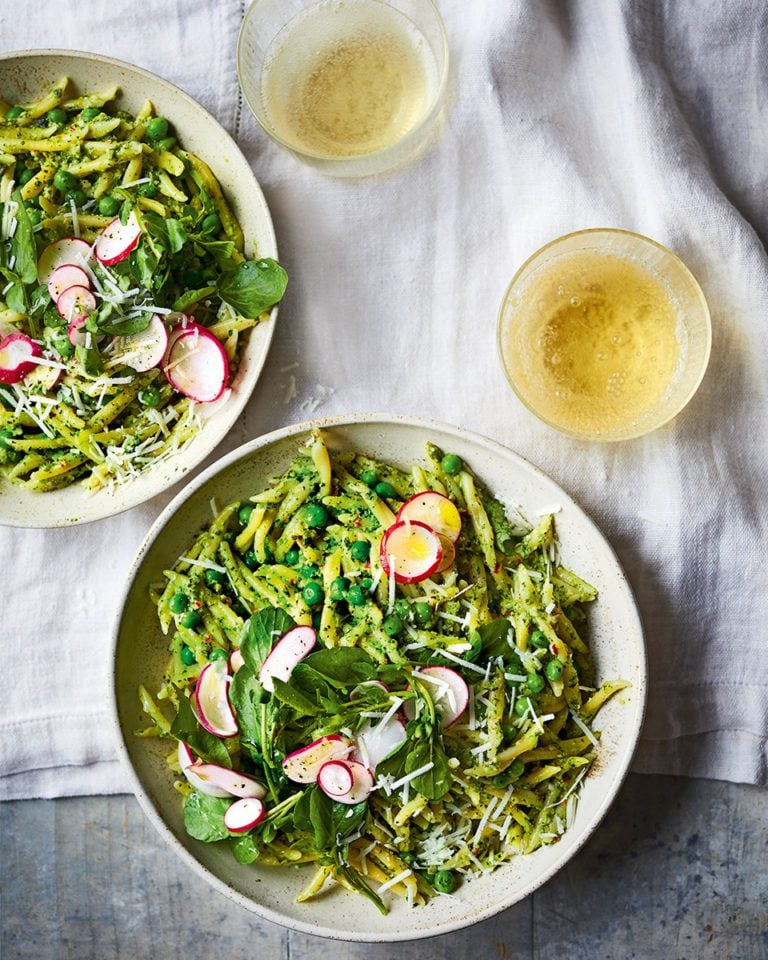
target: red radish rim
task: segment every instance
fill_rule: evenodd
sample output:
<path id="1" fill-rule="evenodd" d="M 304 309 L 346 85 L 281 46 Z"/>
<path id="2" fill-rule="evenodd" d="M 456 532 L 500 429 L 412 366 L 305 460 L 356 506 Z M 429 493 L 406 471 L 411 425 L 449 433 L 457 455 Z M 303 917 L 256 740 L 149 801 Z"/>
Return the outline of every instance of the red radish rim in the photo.
<path id="1" fill-rule="evenodd" d="M 442 681 L 451 689 L 455 696 L 456 704 L 449 719 L 443 710 L 442 702 L 436 706 L 442 717 L 442 724 L 445 729 L 451 726 L 466 712 L 469 701 L 469 688 L 467 683 L 461 675 L 453 668 L 440 665 L 433 665 L 419 668 L 419 675 L 433 674 L 439 678 L 447 676 L 451 677 Z"/>
<path id="2" fill-rule="evenodd" d="M 265 659 L 259 671 L 259 680 L 261 684 L 268 692 L 272 693 L 274 689 L 273 679 L 277 678 L 287 682 L 295 666 L 309 654 L 317 646 L 317 632 L 313 627 L 306 625 L 299 625 L 290 629 L 278 639 Z M 286 673 L 285 668 L 279 671 L 274 667 L 281 657 L 284 661 L 283 666 L 289 664 L 290 668 Z M 290 644 L 298 645 L 298 649 L 291 649 Z M 308 638 L 305 642 L 301 640 L 306 634 Z"/>
<path id="3" fill-rule="evenodd" d="M 461 531 L 461 519 L 458 508 L 454 502 L 447 496 L 437 491 L 427 490 L 413 495 L 400 506 L 395 519 L 399 521 L 408 515 L 408 507 L 426 495 L 433 497 L 437 497 L 448 502 L 456 511 L 459 518 L 459 529 L 455 536 L 449 536 L 431 525 L 424 520 L 420 521 L 418 519 L 410 520 L 410 523 L 421 522 L 433 529 L 438 535 L 442 535 L 454 543 L 458 541 Z"/>
<path id="4" fill-rule="evenodd" d="M 153 369 L 163 363 L 168 349 L 169 335 L 162 318 L 157 314 L 153 314 L 146 329 L 135 334 L 114 337 L 112 342 L 116 351 L 126 365 L 130 366 L 139 373 Z M 147 355 L 142 360 L 142 353 Z M 139 360 L 133 364 L 132 360 Z"/>
<path id="5" fill-rule="evenodd" d="M 353 747 L 351 742 L 339 734 L 333 734 L 321 737 L 309 744 L 289 753 L 282 761 L 283 770 L 287 777 L 294 782 L 303 783 L 311 783 L 316 782 L 318 772 L 323 764 L 332 760 L 345 759 Z M 334 747 L 329 754 L 323 755 L 318 759 L 313 759 L 312 755 L 318 753 L 320 747 L 330 744 Z M 301 773 L 301 778 L 296 777 L 296 773 Z"/>
<path id="6" fill-rule="evenodd" d="M 392 533 L 408 527 L 416 527 L 427 532 L 436 539 L 437 547 L 435 558 L 430 567 L 414 576 L 399 574 L 396 569 L 397 561 L 395 563 L 394 577 L 397 583 L 407 584 L 420 582 L 435 573 L 441 561 L 442 555 L 442 547 L 435 531 L 426 524 L 420 521 L 403 520 L 394 522 L 386 531 L 381 541 L 380 552 L 380 560 L 382 568 L 387 576 L 391 576 L 389 564 L 389 553 L 386 546 Z"/>
<path id="7" fill-rule="evenodd" d="M 257 798 L 243 798 L 234 802 L 224 813 L 224 824 L 230 833 L 243 833 L 252 829 L 262 821 L 266 814 L 266 808 L 262 800 Z M 247 811 L 251 819 L 240 819 L 241 815 Z M 246 809 L 251 807 L 255 809 L 252 811 Z"/>
<path id="8" fill-rule="evenodd" d="M 374 788 L 375 780 L 372 771 L 361 762 L 354 760 L 347 760 L 347 764 L 353 777 L 353 787 L 346 795 L 334 798 L 337 802 L 348 805 L 353 805 L 367 800 Z"/>
<path id="9" fill-rule="evenodd" d="M 214 402 L 220 398 L 226 388 L 229 371 L 229 362 L 223 347 L 219 340 L 205 328 L 196 324 L 193 330 L 186 329 L 174 339 L 173 344 L 167 352 L 167 359 L 163 364 L 163 374 L 174 389 L 193 400 L 202 403 Z M 206 394 L 196 389 L 193 393 L 192 385 L 183 382 L 185 377 L 184 362 L 197 355 L 197 375 L 209 375 L 213 372 L 210 368 L 212 362 L 221 363 L 220 373 Z M 201 342 L 196 346 L 185 356 L 178 356 L 179 351 L 184 348 L 184 341 L 194 336 Z M 204 348 L 208 354 L 204 365 L 200 367 L 201 358 L 198 352 Z M 191 376 L 192 382 L 196 378 Z"/>
<path id="10" fill-rule="evenodd" d="M 266 795 L 266 788 L 252 776 L 214 763 L 206 763 L 199 760 L 194 762 L 190 768 L 195 775 L 205 782 L 216 786 L 227 792 L 228 795 L 243 798 L 250 798 L 263 799 Z"/>
<path id="11" fill-rule="evenodd" d="M 223 677 L 219 675 L 222 668 L 226 671 L 227 667 L 225 661 L 217 660 L 206 665 L 199 675 L 194 691 L 194 699 L 197 710 L 197 716 L 200 723 L 207 731 L 220 738 L 230 738 L 236 736 L 238 732 L 238 727 L 235 715 L 229 700 L 229 686 L 227 679 L 230 674 L 226 673 Z M 227 714 L 226 719 L 232 722 L 226 727 L 217 727 L 206 714 L 203 701 L 203 688 L 212 676 L 217 683 L 222 686 L 223 690 L 217 691 L 221 696 L 216 701 L 216 706 L 223 705 Z M 221 663 L 221 667 L 216 666 Z"/>
<path id="12" fill-rule="evenodd" d="M 322 792 L 333 799 L 337 799 L 350 793 L 354 784 L 354 775 L 347 762 L 343 760 L 329 760 L 320 767 L 317 776 L 317 785 Z M 342 789 L 332 788 L 333 777 L 337 777 L 341 774 L 346 774 L 341 778 L 347 786 Z"/>
<path id="13" fill-rule="evenodd" d="M 119 216 L 110 221 L 103 229 L 94 246 L 94 254 L 99 263 L 108 267 L 123 262 L 137 246 L 141 237 L 141 228 L 132 210 L 126 224 L 121 223 Z"/>
<path id="14" fill-rule="evenodd" d="M 56 302 L 56 308 L 60 316 L 65 320 L 70 323 L 75 319 L 88 316 L 96 307 L 96 300 L 91 290 L 87 286 L 73 285 L 61 292 Z M 75 313 L 75 308 L 82 299 L 88 306 L 83 305 L 81 312 Z M 69 300 L 74 300 L 70 307 Z"/>
<path id="15" fill-rule="evenodd" d="M 91 285 L 89 276 L 83 268 L 73 263 L 67 263 L 56 267 L 51 273 L 47 282 L 47 287 L 52 300 L 56 303 L 63 292 L 73 286 L 80 286 L 90 290 Z M 56 275 L 65 272 L 63 271 L 74 272 L 78 275 L 78 279 L 66 284 L 59 289 L 57 284 Z"/>
<path id="16" fill-rule="evenodd" d="M 17 360 L 14 366 L 0 367 L 0 383 L 17 383 L 39 365 L 35 359 L 42 356 L 42 349 L 35 341 L 25 334 L 18 332 L 9 334 L 0 341 L 0 353 L 9 349 L 13 350 L 12 344 L 22 343 L 27 350 L 26 356 Z"/>
<path id="17" fill-rule="evenodd" d="M 50 276 L 54 270 L 61 266 L 69 265 L 80 266 L 78 258 L 85 262 L 91 258 L 91 245 L 80 238 L 72 237 L 65 237 L 51 243 L 44 248 L 38 260 L 38 283 L 47 285 Z"/>

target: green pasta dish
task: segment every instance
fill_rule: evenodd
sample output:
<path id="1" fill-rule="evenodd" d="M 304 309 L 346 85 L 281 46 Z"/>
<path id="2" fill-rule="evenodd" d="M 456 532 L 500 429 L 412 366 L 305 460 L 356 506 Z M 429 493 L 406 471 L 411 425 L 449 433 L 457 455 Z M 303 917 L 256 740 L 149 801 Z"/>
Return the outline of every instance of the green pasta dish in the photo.
<path id="1" fill-rule="evenodd" d="M 152 722 L 137 734 L 175 741 L 167 761 L 175 776 L 187 832 L 199 841 L 227 844 L 240 864 L 283 865 L 315 864 L 300 901 L 334 884 L 363 894 L 385 913 L 390 895 L 417 906 L 540 846 L 557 843 L 574 819 L 579 787 L 599 751 L 600 734 L 592 725 L 601 706 L 627 682 L 597 682 L 587 638 L 587 607 L 596 597 L 595 589 L 559 562 L 553 515 L 544 516 L 532 528 L 509 513 L 458 456 L 427 443 L 426 458 L 407 472 L 354 451 L 330 452 L 320 431 L 312 433 L 284 474 L 245 501 L 214 508 L 214 518 L 152 590 L 161 628 L 170 638 L 170 656 L 160 689 L 139 691 L 143 710 Z"/>
<path id="2" fill-rule="evenodd" d="M 200 432 L 206 419 L 229 399 L 246 331 L 267 318 L 286 288 L 286 274 L 273 259 L 248 260 L 245 256 L 243 234 L 212 171 L 202 160 L 184 149 L 167 119 L 156 114 L 150 101 L 134 116 L 116 105 L 117 89 L 69 97 L 65 78 L 36 103 L 0 105 L 0 460 L 0 471 L 8 480 L 43 493 L 80 481 L 89 489 L 111 488 L 174 456 Z"/>

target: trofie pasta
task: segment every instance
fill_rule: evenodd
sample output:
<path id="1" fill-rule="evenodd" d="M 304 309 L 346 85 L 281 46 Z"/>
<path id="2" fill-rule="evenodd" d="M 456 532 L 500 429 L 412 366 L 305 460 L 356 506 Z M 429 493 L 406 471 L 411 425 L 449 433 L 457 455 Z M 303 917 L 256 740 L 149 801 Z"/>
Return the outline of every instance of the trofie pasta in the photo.
<path id="1" fill-rule="evenodd" d="M 329 452 L 321 432 L 314 432 L 283 476 L 245 501 L 213 508 L 214 519 L 152 591 L 161 627 L 170 639 L 170 656 L 163 684 L 153 697 L 143 686 L 140 699 L 151 724 L 137 733 L 175 741 L 167 762 L 177 774 L 186 830 L 199 841 L 227 843 L 240 863 L 316 865 L 300 900 L 308 900 L 331 882 L 362 893 L 385 912 L 390 894 L 418 906 L 515 857 L 556 842 L 573 821 L 581 783 L 600 748 L 594 718 L 607 699 L 628 685 L 620 680 L 598 683 L 589 650 L 587 606 L 597 598 L 595 589 L 560 564 L 552 514 L 531 527 L 495 500 L 458 456 L 427 444 L 427 459 L 407 472 L 356 452 Z"/>
<path id="2" fill-rule="evenodd" d="M 118 108 L 117 88 L 68 98 L 69 81 L 63 77 L 47 95 L 35 103 L 0 107 L 0 415 L 0 471 L 10 480 L 42 493 L 80 480 L 91 490 L 127 481 L 178 451 L 196 435 L 207 416 L 229 397 L 228 383 L 237 368 L 243 333 L 267 317 L 286 287 L 286 274 L 273 259 L 245 260 L 242 232 L 213 173 L 201 159 L 182 149 L 166 117 L 156 116 L 150 101 L 134 116 Z"/>

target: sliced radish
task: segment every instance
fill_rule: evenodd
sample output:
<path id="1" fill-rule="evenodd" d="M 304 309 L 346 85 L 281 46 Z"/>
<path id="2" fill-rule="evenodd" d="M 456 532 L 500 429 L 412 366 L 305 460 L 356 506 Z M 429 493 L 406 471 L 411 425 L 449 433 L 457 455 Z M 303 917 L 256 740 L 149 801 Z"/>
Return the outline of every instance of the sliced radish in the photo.
<path id="1" fill-rule="evenodd" d="M 413 496 L 402 505 L 397 514 L 397 520 L 405 520 L 418 521 L 428 526 L 437 533 L 446 537 L 455 543 L 461 532 L 461 518 L 458 508 L 449 498 L 435 491 L 425 491 Z"/>
<path id="2" fill-rule="evenodd" d="M 340 735 L 336 734 L 322 737 L 314 742 L 287 755 L 282 762 L 283 770 L 288 779 L 300 783 L 315 783 L 320 769 L 326 762 L 345 758 L 353 747 L 350 741 Z"/>
<path id="3" fill-rule="evenodd" d="M 59 381 L 64 371 L 59 367 L 53 367 L 46 365 L 38 365 L 23 377 L 24 386 L 36 393 L 44 393 L 49 392 L 55 388 Z"/>
<path id="4" fill-rule="evenodd" d="M 167 380 L 177 391 L 198 402 L 207 403 L 218 400 L 224 391 L 229 373 L 228 358 L 219 340 L 205 328 L 195 324 L 192 329 L 186 330 L 176 338 L 167 355 L 163 370 Z"/>
<path id="5" fill-rule="evenodd" d="M 353 778 L 352 788 L 346 795 L 335 797 L 336 801 L 348 805 L 353 805 L 367 800 L 374 787 L 374 777 L 372 771 L 365 765 L 357 761 L 351 760 L 346 761 Z"/>
<path id="6" fill-rule="evenodd" d="M 197 790 L 207 795 L 222 798 L 232 796 L 229 792 L 221 788 L 198 777 L 192 769 L 194 762 L 194 758 L 188 746 L 183 742 L 179 740 L 178 749 L 178 758 L 179 764 L 184 775 L 190 784 Z"/>
<path id="7" fill-rule="evenodd" d="M 198 761 L 189 768 L 200 781 L 214 785 L 224 791 L 229 795 L 240 797 L 261 799 L 266 796 L 266 790 L 257 780 L 243 773 L 212 763 L 203 763 Z"/>
<path id="8" fill-rule="evenodd" d="M 456 553 L 454 543 L 447 537 L 442 534 L 438 534 L 442 549 L 442 556 L 436 572 L 441 573 L 453 566 Z"/>
<path id="9" fill-rule="evenodd" d="M 451 668 L 440 666 L 427 666 L 419 669 L 418 676 L 421 681 L 426 684 L 435 705 L 441 715 L 443 728 L 451 726 L 466 710 L 469 699 L 469 689 L 461 675 Z M 411 707 L 409 712 L 413 712 L 412 701 L 408 701 L 406 707 Z"/>
<path id="10" fill-rule="evenodd" d="M 353 758 L 362 762 L 374 770 L 378 764 L 382 760 L 405 741 L 406 737 L 405 724 L 396 714 L 388 719 L 386 723 L 368 721 L 356 734 L 356 747 Z"/>
<path id="11" fill-rule="evenodd" d="M 112 266 L 124 260 L 138 245 L 141 235 L 141 229 L 135 215 L 132 211 L 126 223 L 122 224 L 119 217 L 114 218 L 103 230 L 96 242 L 94 250 L 96 258 L 103 266 Z"/>
<path id="12" fill-rule="evenodd" d="M 370 680 L 366 681 L 363 681 L 356 685 L 350 692 L 350 700 L 355 700 L 361 698 L 366 688 L 377 687 L 388 693 L 389 691 L 389 687 L 381 681 L 375 680 Z"/>
<path id="13" fill-rule="evenodd" d="M 317 776 L 317 785 L 326 795 L 334 799 L 339 799 L 347 794 L 352 790 L 354 782 L 353 772 L 344 760 L 331 760 L 322 765 Z"/>
<path id="14" fill-rule="evenodd" d="M 38 262 L 38 283 L 47 285 L 52 274 L 59 267 L 69 265 L 78 265 L 89 260 L 91 253 L 91 247 L 87 242 L 79 238 L 67 237 L 56 241 L 48 245 L 42 252 Z"/>
<path id="15" fill-rule="evenodd" d="M 437 533 L 424 523 L 417 521 L 404 520 L 395 523 L 387 529 L 381 542 L 380 557 L 382 567 L 389 577 L 394 573 L 397 583 L 412 583 L 422 581 L 437 571 L 442 558 L 442 547 Z"/>
<path id="16" fill-rule="evenodd" d="M 129 336 L 118 336 L 113 339 L 114 355 L 120 358 L 123 364 L 129 366 L 138 372 L 145 372 L 157 366 L 163 361 L 168 345 L 168 333 L 161 317 L 157 314 L 153 314 L 149 324 L 145 330 Z"/>
<path id="17" fill-rule="evenodd" d="M 90 280 L 87 273 L 81 268 L 73 264 L 64 264 L 53 271 L 50 276 L 47 283 L 48 291 L 55 304 L 62 293 L 71 286 L 79 286 L 90 290 Z"/>
<path id="18" fill-rule="evenodd" d="M 285 633 L 277 642 L 264 661 L 259 672 L 259 680 L 264 689 L 270 692 L 274 691 L 273 677 L 287 682 L 295 666 L 315 647 L 317 640 L 316 631 L 310 626 L 297 626 Z"/>
<path id="19" fill-rule="evenodd" d="M 223 660 L 216 660 L 206 665 L 199 675 L 194 693 L 194 700 L 200 722 L 205 729 L 219 737 L 234 737 L 238 731 L 237 723 L 229 702 L 228 687 L 230 677 L 227 670 L 227 663 Z"/>
<path id="20" fill-rule="evenodd" d="M 233 674 L 237 672 L 244 664 L 244 659 L 240 649 L 234 649 L 229 659 L 230 664 L 230 668 Z"/>
<path id="21" fill-rule="evenodd" d="M 77 317 L 69 323 L 67 333 L 70 343 L 74 346 L 85 346 L 88 332 L 85 328 L 87 317 Z"/>
<path id="22" fill-rule="evenodd" d="M 0 382 L 10 384 L 19 382 L 38 365 L 36 358 L 42 356 L 42 351 L 39 345 L 24 333 L 11 333 L 0 342 Z"/>
<path id="23" fill-rule="evenodd" d="M 259 824 L 266 814 L 266 809 L 261 799 L 247 798 L 234 802 L 224 813 L 224 824 L 231 833 L 241 833 L 246 832 Z"/>
<path id="24" fill-rule="evenodd" d="M 56 308 L 62 318 L 71 323 L 75 319 L 89 315 L 96 307 L 96 300 L 91 290 L 83 286 L 75 285 L 67 288 L 60 294 L 56 302 Z"/>

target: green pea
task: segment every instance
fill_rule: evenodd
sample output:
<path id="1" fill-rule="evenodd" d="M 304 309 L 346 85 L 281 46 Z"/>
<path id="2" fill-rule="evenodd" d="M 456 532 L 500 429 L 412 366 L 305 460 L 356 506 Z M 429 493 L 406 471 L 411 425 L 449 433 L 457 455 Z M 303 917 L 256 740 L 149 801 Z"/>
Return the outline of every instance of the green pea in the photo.
<path id="1" fill-rule="evenodd" d="M 259 560 L 256 554 L 253 550 L 247 550 L 243 557 L 243 560 L 246 566 L 251 570 L 256 569 L 259 565 Z"/>
<path id="2" fill-rule="evenodd" d="M 303 509 L 303 518 L 308 527 L 312 529 L 321 529 L 325 527 L 329 518 L 328 512 L 325 506 L 319 503 L 309 503 Z"/>
<path id="3" fill-rule="evenodd" d="M 48 111 L 46 118 L 49 122 L 58 125 L 62 125 L 66 123 L 68 118 L 66 112 L 59 106 Z"/>
<path id="4" fill-rule="evenodd" d="M 382 627 L 387 636 L 394 637 L 401 633 L 403 626 L 403 622 L 397 614 L 393 613 L 385 618 L 382 624 Z"/>
<path id="5" fill-rule="evenodd" d="M 373 587 L 373 580 L 367 577 L 360 580 L 360 585 L 363 590 L 370 594 Z"/>
<path id="6" fill-rule="evenodd" d="M 81 189 L 77 188 L 69 191 L 65 194 L 65 199 L 68 201 L 74 201 L 76 207 L 82 207 L 86 202 L 87 198 L 85 192 Z"/>
<path id="7" fill-rule="evenodd" d="M 422 601 L 418 601 L 413 606 L 413 614 L 417 624 L 423 627 L 427 626 L 432 621 L 432 610 L 428 603 Z"/>
<path id="8" fill-rule="evenodd" d="M 189 598 L 184 592 L 176 592 L 171 598 L 169 602 L 170 611 L 175 614 L 181 614 L 185 612 L 189 605 Z"/>
<path id="9" fill-rule="evenodd" d="M 348 588 L 346 599 L 348 603 L 353 606 L 360 606 L 365 604 L 367 599 L 365 593 L 359 584 L 354 584 Z"/>
<path id="10" fill-rule="evenodd" d="M 158 406 L 161 401 L 161 395 L 159 390 L 155 387 L 150 386 L 139 391 L 138 395 L 138 399 L 141 404 L 147 407 L 153 408 Z"/>
<path id="11" fill-rule="evenodd" d="M 98 206 L 98 210 L 100 215 L 108 217 L 112 217 L 116 216 L 120 208 L 120 201 L 113 197 L 109 196 L 104 196 L 99 199 Z"/>
<path id="12" fill-rule="evenodd" d="M 6 441 L 9 439 L 13 439 L 14 435 L 13 431 L 7 428 L 2 428 L 0 431 L 0 449 L 10 450 L 14 448 Z"/>
<path id="13" fill-rule="evenodd" d="M 204 580 L 207 586 L 212 587 L 225 584 L 227 582 L 227 578 L 226 574 L 219 570 L 207 568 L 204 571 Z"/>
<path id="14" fill-rule="evenodd" d="M 329 595 L 331 600 L 335 602 L 339 602 L 343 600 L 349 587 L 349 581 L 343 577 L 336 577 L 331 583 L 329 587 Z"/>
<path id="15" fill-rule="evenodd" d="M 77 187 L 78 183 L 77 177 L 68 171 L 66 170 L 58 169 L 54 177 L 54 186 L 63 193 L 73 190 Z"/>
<path id="16" fill-rule="evenodd" d="M 184 284 L 190 289 L 196 289 L 200 288 L 203 282 L 203 275 L 200 270 L 193 268 L 188 268 L 184 270 L 183 277 Z"/>
<path id="17" fill-rule="evenodd" d="M 149 181 L 141 184 L 137 188 L 137 192 L 139 196 L 147 198 L 153 198 L 157 193 L 157 187 L 153 182 Z"/>
<path id="18" fill-rule="evenodd" d="M 374 488 L 378 481 L 378 473 L 373 469 L 369 468 L 362 471 L 359 478 L 365 485 Z"/>
<path id="19" fill-rule="evenodd" d="M 302 598 L 309 607 L 320 604 L 324 598 L 324 592 L 322 587 L 318 582 L 310 581 L 303 588 L 301 592 Z"/>
<path id="20" fill-rule="evenodd" d="M 34 176 L 34 172 L 28 168 L 24 166 L 19 173 L 17 179 L 18 185 L 23 186 L 27 184 Z"/>
<path id="21" fill-rule="evenodd" d="M 44 212 L 38 208 L 31 208 L 27 210 L 29 220 L 33 226 L 41 222 L 46 216 Z"/>
<path id="22" fill-rule="evenodd" d="M 238 510 L 238 520 L 242 528 L 247 527 L 254 509 L 253 504 L 245 504 Z"/>
<path id="23" fill-rule="evenodd" d="M 170 151 L 176 144 L 176 138 L 172 135 L 156 141 L 154 144 L 154 148 L 159 151 Z"/>
<path id="24" fill-rule="evenodd" d="M 404 621 L 409 618 L 411 609 L 409 602 L 403 598 L 398 598 L 393 605 L 393 612 L 395 613 Z"/>
<path id="25" fill-rule="evenodd" d="M 539 649 L 548 647 L 549 642 L 545 634 L 541 630 L 536 630 L 531 635 L 530 640 L 532 647 Z"/>
<path id="26" fill-rule="evenodd" d="M 227 653 L 224 649 L 220 648 L 215 648 L 211 650 L 208 660 L 212 662 L 219 660 L 224 660 L 228 657 Z"/>
<path id="27" fill-rule="evenodd" d="M 180 656 L 182 661 L 185 665 L 190 666 L 194 665 L 196 661 L 195 655 L 191 648 L 185 644 L 181 647 Z"/>
<path id="28" fill-rule="evenodd" d="M 524 762 L 518 759 L 512 762 L 502 773 L 492 778 L 492 784 L 497 787 L 506 787 L 508 784 L 517 779 L 523 774 L 525 767 Z"/>
<path id="29" fill-rule="evenodd" d="M 381 481 L 375 484 L 374 490 L 379 497 L 387 499 L 399 499 L 397 492 L 392 485 L 385 481 Z"/>
<path id="30" fill-rule="evenodd" d="M 441 458 L 441 468 L 446 475 L 455 475 L 459 473 L 463 467 L 463 463 L 461 459 L 457 454 L 447 453 Z"/>
<path id="31" fill-rule="evenodd" d="M 298 562 L 300 558 L 300 552 L 298 548 L 292 547 L 286 552 L 284 560 L 287 565 L 291 566 L 295 566 Z"/>
<path id="32" fill-rule="evenodd" d="M 201 231 L 204 235 L 211 236 L 219 234 L 221 230 L 221 221 L 217 214 L 208 214 L 203 220 L 201 226 Z"/>
<path id="33" fill-rule="evenodd" d="M 369 559 L 370 553 L 370 544 L 365 540 L 360 540 L 353 542 L 350 548 L 350 553 L 353 559 L 359 562 L 365 562 Z"/>
<path id="34" fill-rule="evenodd" d="M 552 659 L 546 664 L 545 672 L 548 679 L 552 681 L 559 681 L 563 674 L 564 667 L 561 661 L 557 659 Z"/>
<path id="35" fill-rule="evenodd" d="M 443 869 L 437 871 L 432 879 L 432 885 L 438 892 L 450 894 L 456 889 L 456 880 L 452 871 Z"/>
<path id="36" fill-rule="evenodd" d="M 538 674 L 530 674 L 527 679 L 526 684 L 528 691 L 535 694 L 541 692 L 545 686 L 545 679 Z"/>
<path id="37" fill-rule="evenodd" d="M 148 123 L 146 129 L 147 138 L 151 141 L 158 141 L 167 137 L 169 126 L 168 120 L 161 116 L 158 116 L 151 119 Z"/>
<path id="38" fill-rule="evenodd" d="M 99 116 L 102 112 L 101 108 L 97 107 L 88 107 L 83 110 L 81 115 L 83 120 L 87 122 L 92 120 Z"/>
<path id="39" fill-rule="evenodd" d="M 307 580 L 311 580 L 320 577 L 320 571 L 318 567 L 312 564 L 303 564 L 299 569 L 300 576 Z"/>
<path id="40" fill-rule="evenodd" d="M 23 201 L 23 206 L 29 211 L 33 209 L 38 208 L 39 210 L 39 198 L 40 197 L 36 196 Z"/>
<path id="41" fill-rule="evenodd" d="M 21 117 L 24 111 L 21 107 L 15 106 L 10 108 L 5 117 L 5 120 L 9 122 L 16 120 Z"/>
<path id="42" fill-rule="evenodd" d="M 200 626 L 203 622 L 203 619 L 199 612 L 195 610 L 188 610 L 181 618 L 181 625 L 188 629 L 193 630 Z"/>
<path id="43" fill-rule="evenodd" d="M 533 706 L 533 700 L 529 697 L 519 697 L 515 702 L 514 712 L 517 716 L 521 717 L 527 713 Z"/>

